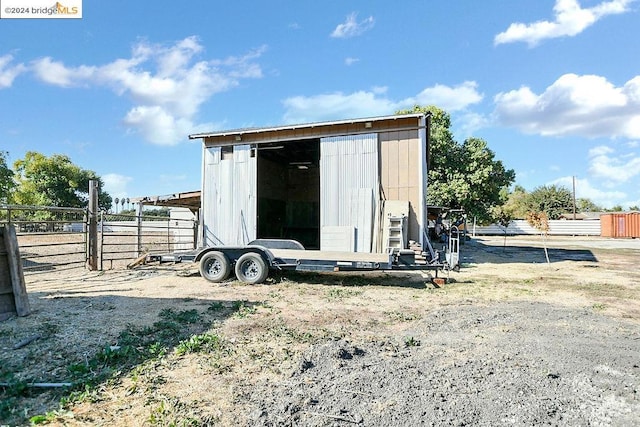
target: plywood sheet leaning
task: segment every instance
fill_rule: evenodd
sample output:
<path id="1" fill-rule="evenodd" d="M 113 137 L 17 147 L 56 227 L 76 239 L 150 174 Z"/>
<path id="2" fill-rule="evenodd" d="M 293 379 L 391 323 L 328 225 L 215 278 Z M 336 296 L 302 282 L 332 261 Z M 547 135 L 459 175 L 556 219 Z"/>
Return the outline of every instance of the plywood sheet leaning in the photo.
<path id="1" fill-rule="evenodd" d="M 24 277 L 15 228 L 11 225 L 0 227 L 0 321 L 4 320 L 16 314 L 19 316 L 26 316 L 30 314 L 30 307 L 24 279 Z"/>

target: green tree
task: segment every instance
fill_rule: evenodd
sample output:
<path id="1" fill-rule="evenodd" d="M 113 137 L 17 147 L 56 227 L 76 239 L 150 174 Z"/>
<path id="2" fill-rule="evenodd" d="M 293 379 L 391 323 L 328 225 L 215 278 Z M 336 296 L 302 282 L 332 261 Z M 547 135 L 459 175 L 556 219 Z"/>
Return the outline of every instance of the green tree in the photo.
<path id="1" fill-rule="evenodd" d="M 14 179 L 14 174 L 10 167 L 7 165 L 7 161 L 8 153 L 5 151 L 0 151 L 0 203 L 9 203 L 11 200 L 13 192 L 16 186 L 16 183 Z"/>
<path id="2" fill-rule="evenodd" d="M 591 200 L 587 198 L 578 198 L 576 201 L 576 210 L 579 212 L 599 212 L 603 210 L 604 209 L 600 206 L 596 204 Z"/>
<path id="3" fill-rule="evenodd" d="M 89 180 L 97 180 L 101 189 L 103 185 L 102 179 L 93 171 L 83 169 L 72 163 L 69 157 L 65 155 L 55 154 L 49 157 L 37 152 L 27 152 L 24 158 L 16 161 L 14 165 L 18 185 L 14 194 L 14 199 L 16 203 L 27 205 L 60 206 L 65 207 L 86 207 L 88 203 L 88 186 Z M 101 191 L 99 195 L 99 207 L 103 209 L 110 209 L 112 200 L 108 193 Z"/>
<path id="4" fill-rule="evenodd" d="M 525 219 L 527 216 L 529 207 L 528 202 L 529 194 L 521 185 L 516 185 L 512 191 L 508 193 L 504 206 L 504 210 L 508 212 L 513 219 Z"/>
<path id="5" fill-rule="evenodd" d="M 571 191 L 564 187 L 554 185 L 536 187 L 529 195 L 527 199 L 528 211 L 537 213 L 544 212 L 549 220 L 554 220 L 559 219 L 562 214 L 573 210 L 573 197 Z"/>
<path id="6" fill-rule="evenodd" d="M 397 111 L 398 114 L 416 113 L 431 113 L 431 119 L 427 204 L 464 209 L 468 214 L 475 217 L 481 222 L 489 222 L 492 218 L 492 209 L 504 202 L 500 192 L 509 187 L 515 179 L 515 171 L 505 168 L 501 161 L 495 159 L 495 154 L 481 138 L 469 138 L 461 144 L 454 140 L 450 129 L 451 123 L 449 114 L 435 106 L 415 106 L 412 110 Z"/>

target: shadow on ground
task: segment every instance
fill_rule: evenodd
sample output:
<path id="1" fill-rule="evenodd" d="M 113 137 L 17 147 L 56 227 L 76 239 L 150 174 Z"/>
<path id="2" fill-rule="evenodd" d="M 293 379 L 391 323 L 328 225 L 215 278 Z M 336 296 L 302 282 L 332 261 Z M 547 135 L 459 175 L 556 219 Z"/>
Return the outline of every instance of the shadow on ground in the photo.
<path id="1" fill-rule="evenodd" d="M 489 245 L 479 241 L 473 241 L 461 246 L 461 260 L 466 263 L 547 263 L 544 247 L 524 246 L 519 245 L 517 246 L 507 244 L 506 246 Z M 549 262 L 553 263 L 567 261 L 575 261 L 598 262 L 597 258 L 591 250 L 587 249 L 579 249 L 547 248 Z"/>
<path id="2" fill-rule="evenodd" d="M 232 316 L 243 317 L 255 311 L 257 303 L 244 300 L 230 300 L 187 298 L 144 298 L 116 295 L 98 295 L 86 296 L 87 292 L 68 288 L 53 292 L 31 292 L 30 297 L 34 306 L 33 312 L 27 318 L 13 318 L 0 323 L 0 420 L 11 425 L 27 425 L 31 416 L 59 411 L 61 402 L 71 403 L 89 399 L 101 387 L 111 381 L 117 381 L 165 354 L 176 352 L 186 353 L 203 348 L 209 351 L 220 351 L 225 345 L 220 337 L 210 332 L 212 324 Z M 60 384 L 54 387 L 34 387 L 35 383 Z"/>

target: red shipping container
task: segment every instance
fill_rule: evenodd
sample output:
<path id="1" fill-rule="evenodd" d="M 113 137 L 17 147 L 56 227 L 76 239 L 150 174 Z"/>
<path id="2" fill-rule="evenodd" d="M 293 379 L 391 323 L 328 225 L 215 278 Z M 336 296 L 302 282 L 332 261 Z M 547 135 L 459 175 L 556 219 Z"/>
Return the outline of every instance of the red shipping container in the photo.
<path id="1" fill-rule="evenodd" d="M 603 214 L 600 216 L 601 226 L 601 237 L 628 238 L 640 238 L 640 212 L 631 212 L 629 213 L 615 213 Z"/>

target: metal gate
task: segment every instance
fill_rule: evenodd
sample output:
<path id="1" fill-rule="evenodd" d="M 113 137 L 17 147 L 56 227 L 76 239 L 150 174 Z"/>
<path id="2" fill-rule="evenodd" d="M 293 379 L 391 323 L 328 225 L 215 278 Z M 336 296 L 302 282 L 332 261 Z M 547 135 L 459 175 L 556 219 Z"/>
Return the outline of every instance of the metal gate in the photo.
<path id="1" fill-rule="evenodd" d="M 140 255 L 147 254 L 169 253 L 180 250 L 195 249 L 197 238 L 197 225 L 196 220 L 166 217 L 135 215 L 109 214 L 102 211 L 98 223 L 99 261 L 98 266 L 99 270 L 123 267 Z"/>
<path id="2" fill-rule="evenodd" d="M 11 224 L 15 227 L 25 274 L 88 267 L 90 234 L 88 209 L 82 208 L 12 205 L 0 204 L 0 225 Z M 196 248 L 197 238 L 197 224 L 195 220 L 176 218 L 151 216 L 111 214 L 102 211 L 98 217 L 97 232 L 95 238 L 98 243 L 97 260 L 97 268 L 101 270 L 108 268 L 123 267 L 140 255 L 146 253 L 163 253 Z"/>
<path id="3" fill-rule="evenodd" d="M 39 273 L 80 267 L 84 267 L 87 261 L 87 250 L 88 234 L 87 223 L 88 219 L 87 210 L 82 208 L 14 205 L 0 204 L 0 225 L 11 224 L 15 227 L 21 256 L 25 273 Z"/>

